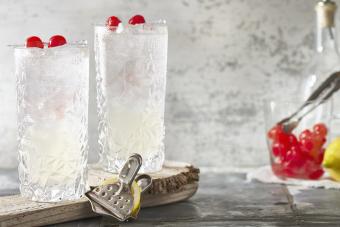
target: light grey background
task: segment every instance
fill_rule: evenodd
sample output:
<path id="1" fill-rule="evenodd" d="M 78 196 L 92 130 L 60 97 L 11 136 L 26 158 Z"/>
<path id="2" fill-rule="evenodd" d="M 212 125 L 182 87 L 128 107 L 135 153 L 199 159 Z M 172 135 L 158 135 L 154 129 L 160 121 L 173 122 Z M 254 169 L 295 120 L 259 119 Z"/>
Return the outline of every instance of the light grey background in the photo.
<path id="1" fill-rule="evenodd" d="M 93 23 L 104 22 L 109 15 L 116 15 L 127 21 L 129 17 L 137 13 L 144 15 L 147 21 L 162 18 L 167 20 L 169 28 L 169 50 L 166 110 L 166 158 L 192 162 L 200 166 L 228 167 L 261 165 L 269 162 L 264 137 L 262 101 L 266 98 L 286 96 L 295 86 L 300 71 L 311 58 L 313 46 L 314 12 L 313 8 L 316 1 L 310 0 L 144 0 L 0 0 L 0 115 L 1 119 L 0 136 L 0 161 L 2 167 L 14 165 L 9 157 L 15 157 L 15 116 L 15 80 L 13 72 L 13 50 L 5 45 L 23 43 L 27 36 L 37 35 L 46 40 L 54 34 L 62 34 L 69 40 L 87 39 L 93 49 Z M 96 160 L 97 141 L 96 126 L 95 81 L 93 58 L 91 63 L 90 132 L 91 161 Z"/>

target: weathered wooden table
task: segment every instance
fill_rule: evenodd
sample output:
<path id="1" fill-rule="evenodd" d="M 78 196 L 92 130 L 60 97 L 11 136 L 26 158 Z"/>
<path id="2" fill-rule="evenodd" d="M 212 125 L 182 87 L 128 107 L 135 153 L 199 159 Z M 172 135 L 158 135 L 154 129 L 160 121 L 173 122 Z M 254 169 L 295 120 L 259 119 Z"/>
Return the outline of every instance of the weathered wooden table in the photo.
<path id="1" fill-rule="evenodd" d="M 146 226 L 259 226 L 340 226 L 340 190 L 332 190 L 316 189 L 301 191 L 297 192 L 294 187 L 287 187 L 283 185 L 273 184 L 264 184 L 256 182 L 248 183 L 245 180 L 245 174 L 237 173 L 215 173 L 203 172 L 201 175 L 199 192 L 192 198 L 188 201 L 175 204 L 151 208 L 142 209 L 138 220 L 133 222 L 121 224 L 106 218 L 95 218 L 79 221 L 55 225 L 59 227 L 66 226 L 135 226 L 139 227 Z M 3 188 L 0 192 L 1 195 L 12 193 L 17 193 L 17 190 L 7 190 Z"/>

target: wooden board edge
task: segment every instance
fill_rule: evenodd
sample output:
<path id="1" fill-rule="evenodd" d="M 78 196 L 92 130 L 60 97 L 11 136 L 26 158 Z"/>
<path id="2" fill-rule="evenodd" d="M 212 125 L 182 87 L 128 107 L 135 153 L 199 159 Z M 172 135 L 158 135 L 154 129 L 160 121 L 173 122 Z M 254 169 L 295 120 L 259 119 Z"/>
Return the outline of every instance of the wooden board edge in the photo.
<path id="1" fill-rule="evenodd" d="M 0 215 L 0 227 L 15 226 L 32 226 L 54 224 L 94 217 L 98 215 L 92 212 L 89 202 L 86 200 L 82 199 L 71 203 L 67 202 L 41 208 L 37 204 L 36 206 L 32 205 L 30 210 L 23 209 L 16 213 L 8 213 L 4 215 Z M 177 170 L 178 174 L 163 178 L 155 178 L 151 187 L 142 197 L 142 206 L 143 208 L 163 205 L 186 200 L 193 196 L 198 189 L 199 173 L 199 169 L 188 164 L 180 167 L 173 165 L 167 166 L 168 169 Z M 13 196 L 6 196 L 7 200 L 17 201 L 19 205 L 26 203 L 18 194 Z"/>
<path id="2" fill-rule="evenodd" d="M 146 193 L 150 195 L 155 195 L 173 193 L 180 191 L 183 186 L 194 183 L 198 183 L 199 179 L 199 169 L 194 167 L 191 164 L 190 166 L 186 166 L 187 171 L 178 173 L 178 174 L 169 177 L 153 179 L 152 185 L 148 191 Z"/>
<path id="3" fill-rule="evenodd" d="M 159 194 L 156 196 L 149 195 L 147 194 L 142 196 L 142 208 L 154 207 L 164 205 L 170 204 L 172 203 L 184 201 L 189 199 L 197 192 L 198 188 L 198 183 L 196 182 L 191 184 L 185 185 L 180 189 L 183 189 L 179 191 L 166 194 Z"/>

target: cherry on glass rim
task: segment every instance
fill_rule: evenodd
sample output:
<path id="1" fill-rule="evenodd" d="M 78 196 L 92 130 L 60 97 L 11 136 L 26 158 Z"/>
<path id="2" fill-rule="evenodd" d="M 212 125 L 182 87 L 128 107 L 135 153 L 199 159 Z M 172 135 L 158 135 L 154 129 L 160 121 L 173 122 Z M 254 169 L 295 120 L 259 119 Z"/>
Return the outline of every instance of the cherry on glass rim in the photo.
<path id="1" fill-rule="evenodd" d="M 63 36 L 59 35 L 56 35 L 52 36 L 49 40 L 48 48 L 49 46 L 49 48 L 54 47 L 61 46 L 66 44 L 66 40 Z"/>
<path id="2" fill-rule="evenodd" d="M 26 41 L 25 46 L 28 48 L 35 47 L 40 48 L 44 48 L 44 45 L 42 41 L 39 37 L 35 36 L 31 36 L 27 38 Z"/>
<path id="3" fill-rule="evenodd" d="M 137 15 L 133 16 L 131 19 L 130 17 L 129 24 L 133 25 L 140 24 L 144 24 L 145 22 L 145 20 L 143 16 L 141 15 Z"/>
<path id="4" fill-rule="evenodd" d="M 111 30 L 115 30 L 117 26 L 121 23 L 121 21 L 118 17 L 114 16 L 110 16 L 107 20 L 106 22 L 106 26 Z"/>

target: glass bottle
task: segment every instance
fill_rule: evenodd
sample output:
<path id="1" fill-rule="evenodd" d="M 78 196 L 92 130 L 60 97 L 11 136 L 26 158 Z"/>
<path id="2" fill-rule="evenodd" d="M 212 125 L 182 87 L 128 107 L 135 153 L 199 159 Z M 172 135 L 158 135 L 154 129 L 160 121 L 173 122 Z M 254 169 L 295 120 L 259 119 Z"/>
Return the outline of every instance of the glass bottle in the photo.
<path id="1" fill-rule="evenodd" d="M 322 0 L 317 3 L 315 7 L 316 13 L 316 48 L 314 56 L 312 60 L 305 70 L 299 86 L 298 95 L 302 100 L 306 100 L 313 91 L 332 73 L 336 71 L 340 71 L 340 56 L 339 54 L 336 36 L 335 17 L 337 7 L 336 3 L 330 0 Z M 335 127 L 336 119 L 339 118 L 339 124 L 340 122 L 340 94 L 339 92 L 333 96 L 332 101 L 326 104 L 324 110 L 317 110 L 319 111 L 332 111 L 332 124 L 331 126 L 333 133 L 335 128 L 337 128 L 340 133 L 340 127 L 336 127 Z M 321 112 L 319 114 L 319 121 L 323 121 Z"/>
<path id="2" fill-rule="evenodd" d="M 300 88 L 299 92 L 302 92 L 302 97 L 304 101 L 330 74 L 340 68 L 340 62 L 339 53 L 337 47 L 335 24 L 334 21 L 336 9 L 336 4 L 331 1 L 327 0 L 318 2 L 315 8 L 316 10 L 316 52 L 313 59 L 306 69 L 304 75 L 305 75 L 302 79 Z"/>

